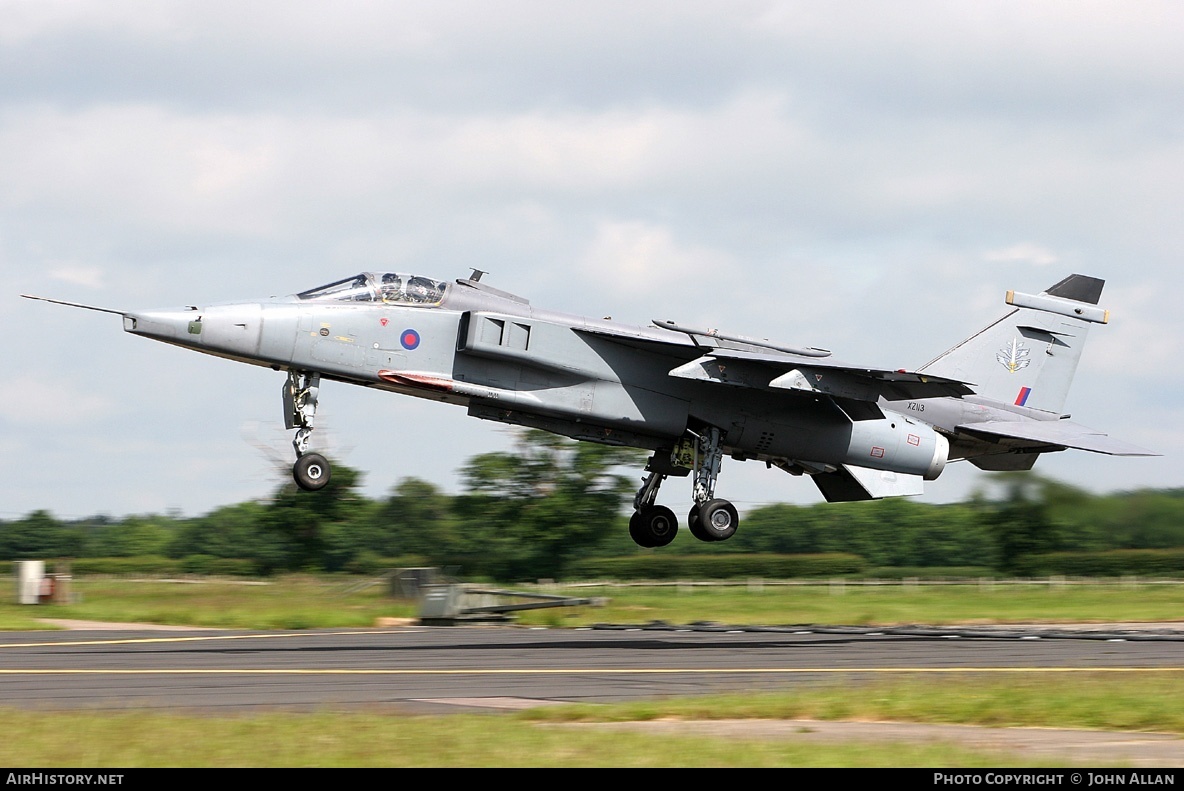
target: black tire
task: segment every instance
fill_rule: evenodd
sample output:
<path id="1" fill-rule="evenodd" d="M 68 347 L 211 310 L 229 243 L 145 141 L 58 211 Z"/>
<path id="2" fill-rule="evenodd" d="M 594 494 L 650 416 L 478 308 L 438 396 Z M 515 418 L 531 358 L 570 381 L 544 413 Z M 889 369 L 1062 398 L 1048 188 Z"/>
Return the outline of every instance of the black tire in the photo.
<path id="1" fill-rule="evenodd" d="M 650 541 L 648 534 L 644 532 L 640 512 L 634 512 L 629 521 L 629 534 L 633 541 L 638 545 L 645 548 L 650 548 L 654 545 Z"/>
<path id="2" fill-rule="evenodd" d="M 688 515 L 688 526 L 691 533 L 696 539 L 706 542 L 712 542 L 716 540 L 715 538 L 703 530 L 699 523 L 700 504 L 695 504 L 691 509 Z"/>
<path id="3" fill-rule="evenodd" d="M 701 505 L 699 511 L 698 529 L 715 541 L 721 541 L 726 540 L 735 534 L 739 521 L 737 510 L 728 500 L 716 499 L 705 502 Z"/>
<path id="4" fill-rule="evenodd" d="M 673 540 L 678 531 L 678 523 L 673 511 L 664 506 L 646 506 L 634 514 L 630 520 L 630 535 L 638 545 L 649 548 L 665 546 Z"/>
<path id="5" fill-rule="evenodd" d="M 666 506 L 651 506 L 641 511 L 644 526 L 655 547 L 667 546 L 675 537 L 678 530 L 678 521 L 673 511 Z"/>
<path id="6" fill-rule="evenodd" d="M 331 469 L 328 461 L 322 455 L 314 453 L 299 456 L 293 467 L 293 478 L 299 487 L 307 491 L 316 491 L 322 489 L 329 483 L 331 476 Z"/>

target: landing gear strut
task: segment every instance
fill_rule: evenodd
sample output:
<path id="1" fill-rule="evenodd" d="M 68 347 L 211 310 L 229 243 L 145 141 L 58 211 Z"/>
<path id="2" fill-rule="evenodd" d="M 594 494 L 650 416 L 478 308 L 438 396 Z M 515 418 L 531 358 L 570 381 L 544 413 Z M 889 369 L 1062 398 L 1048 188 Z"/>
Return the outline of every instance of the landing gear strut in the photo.
<path id="1" fill-rule="evenodd" d="M 293 442 L 297 457 L 293 470 L 293 477 L 298 486 L 304 490 L 313 491 L 321 489 L 329 483 L 331 471 L 328 461 L 320 454 L 306 452 L 313 429 L 319 391 L 320 374 L 289 370 L 283 391 L 283 398 L 285 414 L 285 425 L 287 429 L 298 429 Z"/>
<path id="2" fill-rule="evenodd" d="M 694 487 L 693 495 L 695 503 L 688 516 L 689 527 L 693 535 L 700 540 L 709 542 L 726 540 L 735 534 L 739 522 L 737 509 L 727 500 L 714 498 L 715 486 L 722 465 L 721 432 L 717 427 L 711 426 L 697 436 Z"/>
<path id="3" fill-rule="evenodd" d="M 739 520 L 737 510 L 729 501 L 715 498 L 714 492 L 723 457 L 721 445 L 722 433 L 717 427 L 709 427 L 687 439 L 681 462 L 673 458 L 670 464 L 660 463 L 656 454 L 646 466 L 648 474 L 634 500 L 635 511 L 630 520 L 630 535 L 637 544 L 644 547 L 656 547 L 668 545 L 677 533 L 677 520 L 669 508 L 655 504 L 657 493 L 667 474 L 658 470 L 672 471 L 676 474 L 687 474 L 689 466 L 694 469 L 693 496 L 695 503 L 688 516 L 688 524 L 691 532 L 697 539 L 709 542 L 726 540 L 736 532 Z"/>

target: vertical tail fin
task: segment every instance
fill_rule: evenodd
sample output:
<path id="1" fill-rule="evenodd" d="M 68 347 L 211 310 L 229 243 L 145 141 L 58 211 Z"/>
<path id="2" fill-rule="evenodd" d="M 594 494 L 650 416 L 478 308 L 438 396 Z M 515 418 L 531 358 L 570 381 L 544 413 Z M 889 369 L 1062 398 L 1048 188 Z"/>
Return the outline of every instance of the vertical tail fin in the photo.
<path id="1" fill-rule="evenodd" d="M 960 343 L 921 368 L 924 372 L 968 382 L 978 394 L 997 401 L 1057 413 L 1061 412 L 1091 324 L 1108 322 L 1109 313 L 1097 307 L 1105 280 L 1073 274 L 1038 295 L 1008 292 L 1006 300 L 1013 310 L 980 332 Z"/>

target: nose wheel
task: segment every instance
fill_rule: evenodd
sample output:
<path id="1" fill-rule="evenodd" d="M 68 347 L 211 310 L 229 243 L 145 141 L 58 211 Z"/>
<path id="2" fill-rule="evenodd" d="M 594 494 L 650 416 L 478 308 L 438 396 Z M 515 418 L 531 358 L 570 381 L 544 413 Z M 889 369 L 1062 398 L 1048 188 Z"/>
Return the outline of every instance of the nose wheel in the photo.
<path id="1" fill-rule="evenodd" d="M 330 464 L 324 456 L 318 453 L 308 453 L 308 446 L 313 429 L 319 391 L 320 375 L 316 373 L 289 371 L 283 390 L 286 429 L 297 429 L 293 444 L 297 458 L 292 470 L 294 480 L 301 489 L 315 491 L 324 488 L 329 482 L 331 475 Z"/>
<path id="2" fill-rule="evenodd" d="M 329 481 L 331 472 L 329 462 L 319 453 L 308 453 L 299 457 L 293 466 L 293 477 L 298 486 L 304 490 L 315 491 L 324 487 Z"/>

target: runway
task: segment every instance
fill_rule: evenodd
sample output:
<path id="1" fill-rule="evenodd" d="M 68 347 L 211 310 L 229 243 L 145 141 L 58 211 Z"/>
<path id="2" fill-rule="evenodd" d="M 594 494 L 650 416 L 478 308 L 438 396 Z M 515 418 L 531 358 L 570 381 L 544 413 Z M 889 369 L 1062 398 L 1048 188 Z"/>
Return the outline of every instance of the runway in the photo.
<path id="1" fill-rule="evenodd" d="M 509 626 L 414 627 L 266 632 L 209 630 L 163 631 L 143 629 L 0 633 L 0 688 L 4 705 L 40 710 L 109 709 L 236 711 L 275 709 L 378 709 L 425 713 L 484 711 L 572 702 L 608 702 L 728 691 L 781 689 L 847 678 L 863 679 L 913 673 L 948 674 L 1069 673 L 1100 672 L 1127 674 L 1167 670 L 1184 672 L 1184 632 L 1111 631 L 1098 634 L 1037 628 L 984 630 L 914 629 L 878 631 L 851 628 L 778 630 L 654 626 L 581 629 L 533 629 Z"/>

